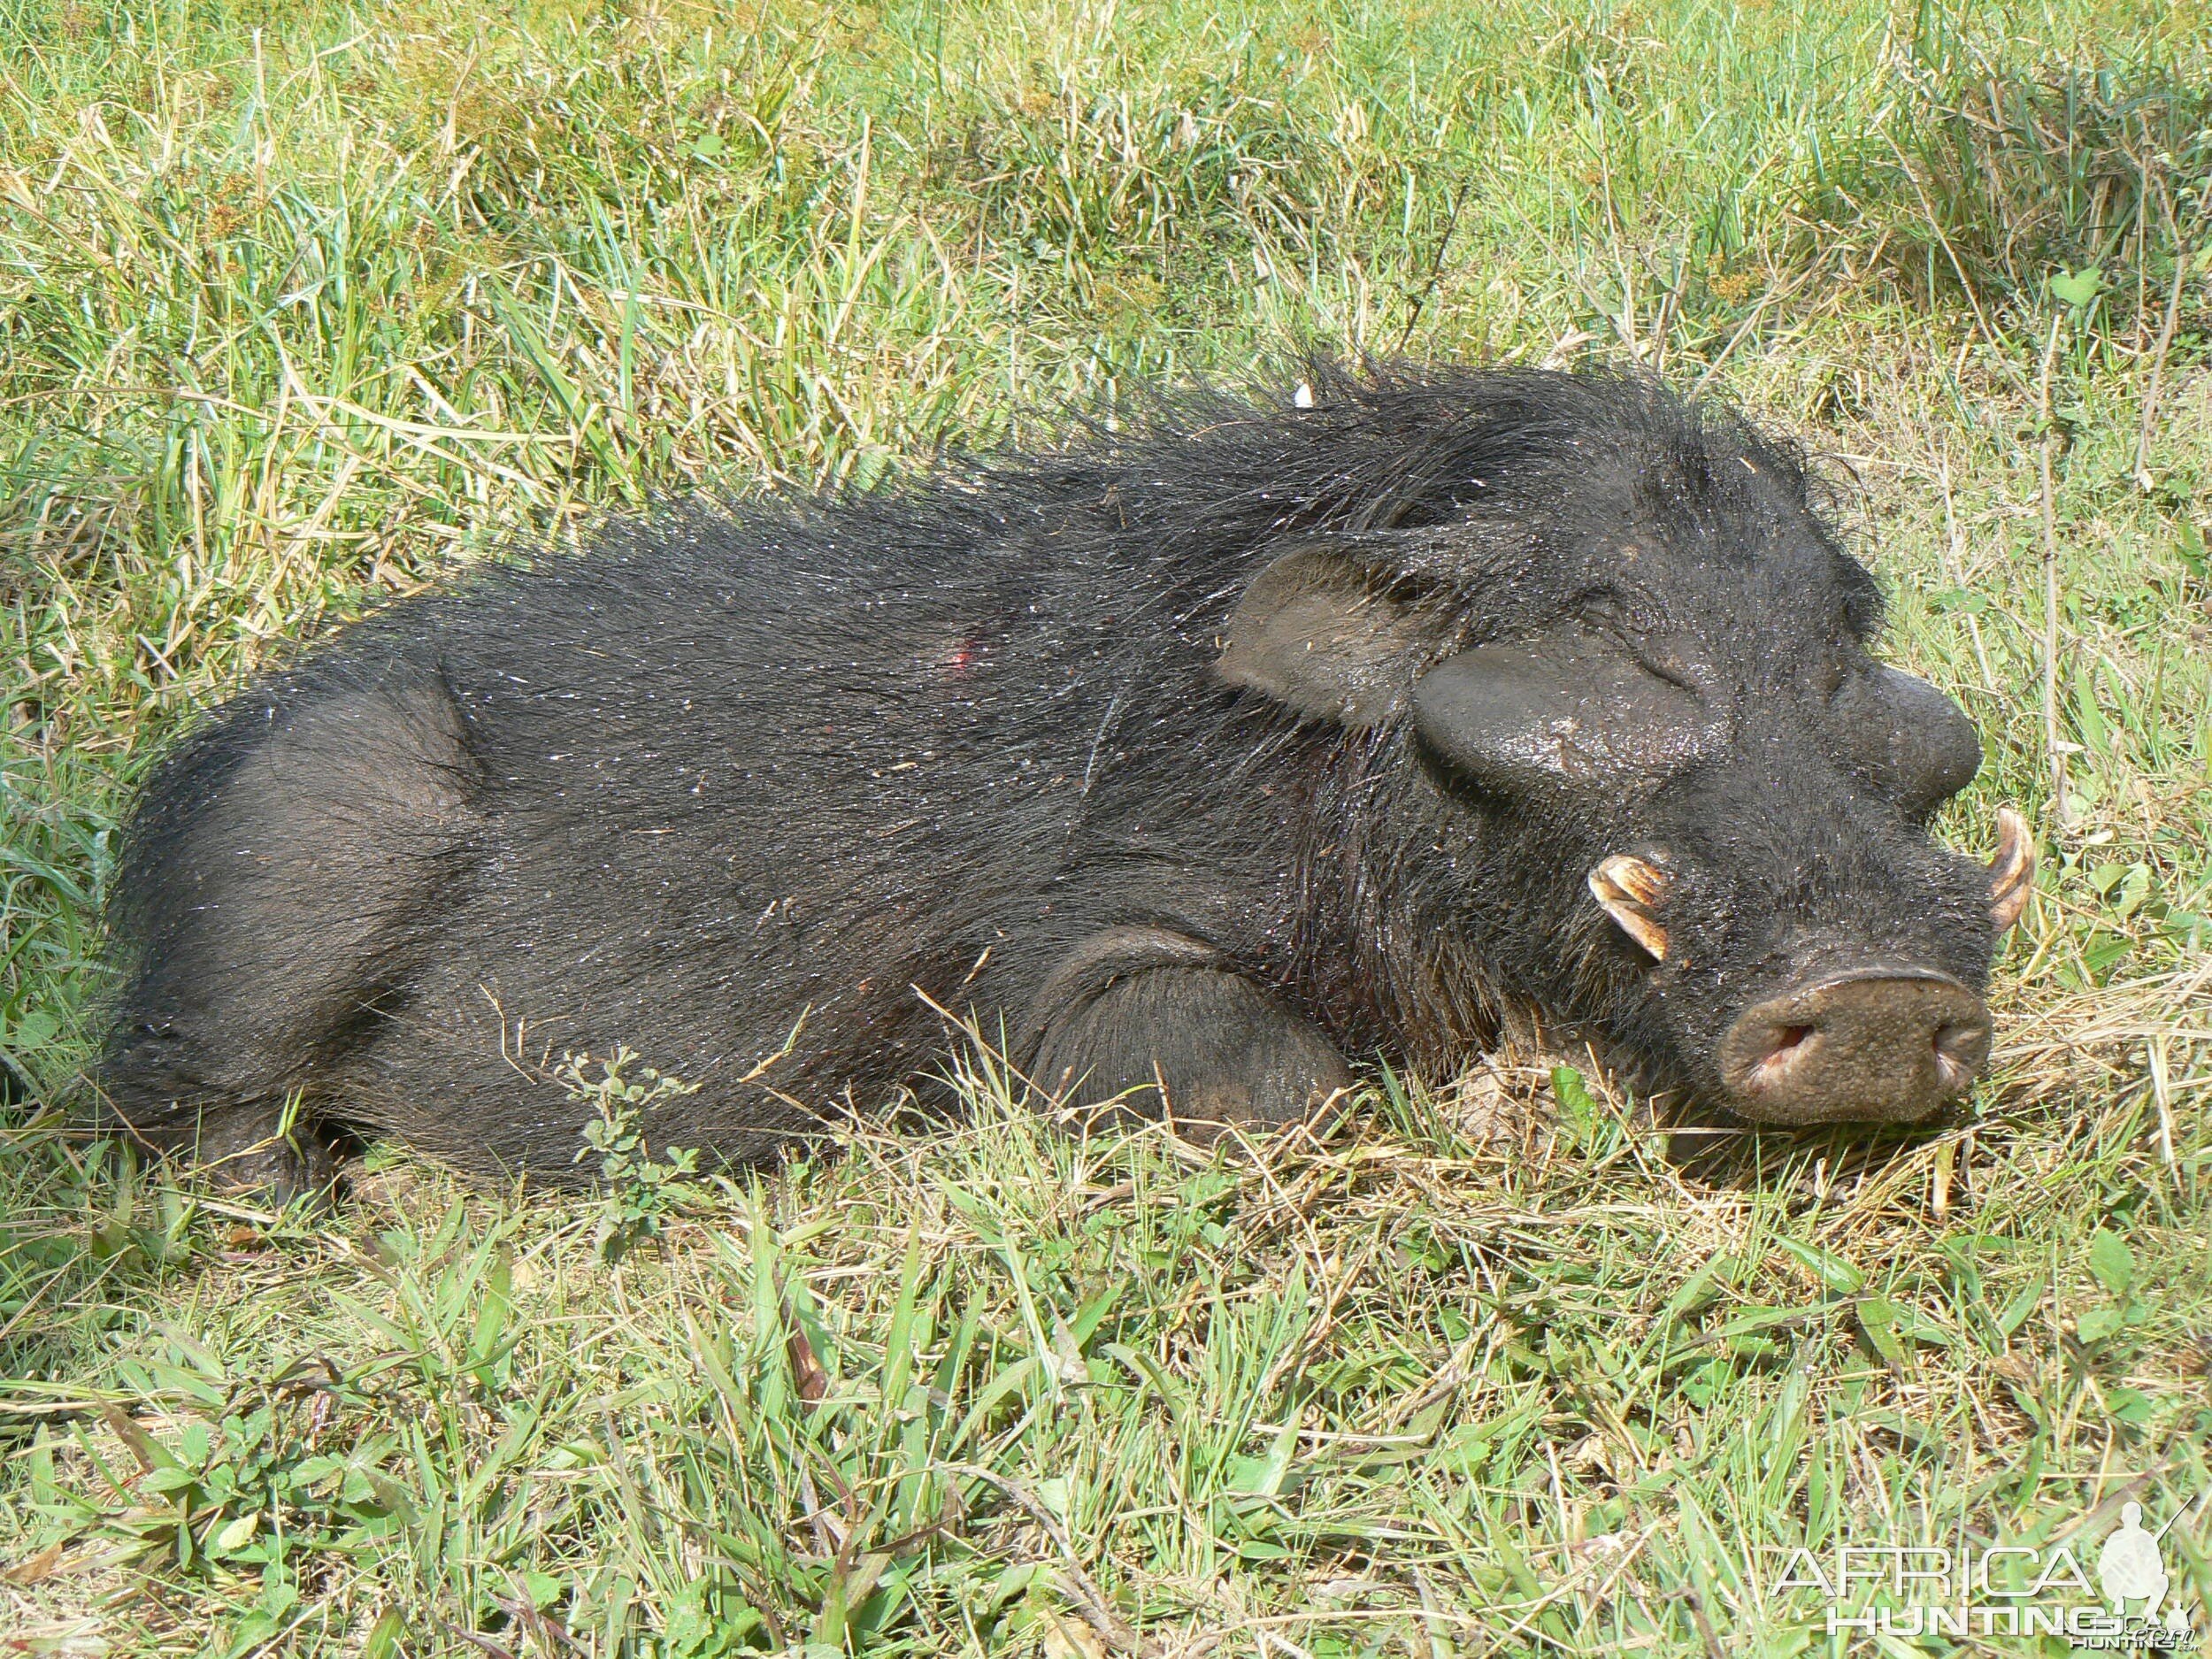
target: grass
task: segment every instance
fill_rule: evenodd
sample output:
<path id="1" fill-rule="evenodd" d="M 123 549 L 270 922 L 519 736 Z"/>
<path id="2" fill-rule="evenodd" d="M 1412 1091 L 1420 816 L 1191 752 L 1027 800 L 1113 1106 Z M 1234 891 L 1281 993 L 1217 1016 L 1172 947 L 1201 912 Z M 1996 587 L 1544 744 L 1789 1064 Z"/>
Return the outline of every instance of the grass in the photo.
<path id="1" fill-rule="evenodd" d="M 2210 1587 L 2207 1388 L 2212 872 L 2212 16 L 2200 4 L 652 4 L 0 0 L 0 1056 L 18 1083 L 0 1133 L 0 1650 L 58 1654 L 1202 1655 L 2058 1652 L 2057 1638 L 1830 1632 L 1790 1553 L 1851 1545 L 2096 1549 L 2126 1500 L 2143 1502 L 2193 1610 Z M 1213 1155 L 1152 1134 L 1079 1141 L 1037 1125 L 971 1044 L 972 1125 L 928 1136 L 854 1130 L 840 1156 L 734 1183 L 629 1156 L 600 1198 L 470 1194 L 395 1148 L 374 1150 L 351 1203 L 323 1218 L 227 1205 L 61 1133 L 101 984 L 96 916 L 118 803 L 165 735 L 285 644 L 495 548 L 669 489 L 786 490 L 873 479 L 1146 377 L 1221 376 L 1312 343 L 1356 352 L 1640 364 L 1741 403 L 1822 450 L 1895 610 L 1895 650 L 1971 710 L 1990 761 L 1942 833 L 1983 848 L 1998 803 L 2027 807 L 2044 841 L 2040 889 L 2000 971 L 2001 1056 L 1967 1121 L 1911 1141 L 1756 1141 L 1688 1173 L 1587 1065 L 1378 1083 L 1357 1130 Z M 1548 1124 L 1503 1143 L 1482 1133 L 1502 1102 Z"/>

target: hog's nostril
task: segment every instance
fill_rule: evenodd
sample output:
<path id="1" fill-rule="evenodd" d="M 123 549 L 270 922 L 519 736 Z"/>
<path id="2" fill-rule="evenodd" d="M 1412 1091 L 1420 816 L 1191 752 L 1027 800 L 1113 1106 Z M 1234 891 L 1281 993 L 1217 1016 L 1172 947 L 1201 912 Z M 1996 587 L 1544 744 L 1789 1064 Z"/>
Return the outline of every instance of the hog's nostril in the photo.
<path id="1" fill-rule="evenodd" d="M 1809 1024 L 1779 1026 L 1774 1032 L 1768 1052 L 1761 1064 L 1767 1068 L 1786 1064 L 1793 1057 L 1811 1038 L 1816 1027 Z"/>
<path id="2" fill-rule="evenodd" d="M 1966 1024 L 1950 1023 L 1939 1026 L 1934 1033 L 1933 1043 L 1937 1051 L 1947 1058 L 1963 1059 L 1979 1039 L 1985 1034 L 1980 1027 Z"/>
<path id="3" fill-rule="evenodd" d="M 1990 1033 L 1988 1025 L 1974 1022 L 1947 1022 L 1938 1026 L 1932 1041 L 1943 1083 L 1961 1090 L 1970 1084 L 1987 1056 Z"/>

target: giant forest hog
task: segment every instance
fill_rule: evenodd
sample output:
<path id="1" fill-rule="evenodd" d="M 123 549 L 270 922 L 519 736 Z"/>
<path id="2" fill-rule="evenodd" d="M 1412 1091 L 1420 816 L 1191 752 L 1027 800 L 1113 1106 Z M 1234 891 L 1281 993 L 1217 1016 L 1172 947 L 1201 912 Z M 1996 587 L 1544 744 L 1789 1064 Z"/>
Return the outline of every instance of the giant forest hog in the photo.
<path id="1" fill-rule="evenodd" d="M 876 494 L 686 511 L 602 529 L 583 551 L 498 564 L 347 628 L 218 708 L 154 772 L 130 822 L 113 921 L 124 976 L 102 1081 L 115 1114 L 151 1143 L 235 1157 L 236 1174 L 280 1189 L 321 1177 L 333 1126 L 391 1133 L 478 1178 L 572 1181 L 582 1109 L 549 1075 L 562 1055 L 631 1049 L 699 1087 L 656 1108 L 649 1140 L 756 1161 L 815 1125 L 813 1105 L 941 1090 L 946 1010 L 972 1014 L 1041 1093 L 1208 1122 L 1281 1123 L 1345 1087 L 1373 1056 L 1446 1072 L 1479 1054 L 1517 1003 L 1592 1040 L 1641 1081 L 1760 1125 L 1918 1120 L 1967 1089 L 1986 1058 L 1991 953 L 2029 890 L 2025 826 L 2004 813 L 1993 866 L 1945 850 L 1925 826 L 1979 764 L 1975 730 L 1943 694 L 1879 661 L 1878 588 L 1819 518 L 1789 450 L 1642 380 L 1527 371 L 1317 372 L 1310 397 L 1165 400 L 1127 431 L 1086 430 L 1050 453 L 989 457 Z M 289 1098 L 304 1103 L 290 1141 L 268 1141 Z"/>

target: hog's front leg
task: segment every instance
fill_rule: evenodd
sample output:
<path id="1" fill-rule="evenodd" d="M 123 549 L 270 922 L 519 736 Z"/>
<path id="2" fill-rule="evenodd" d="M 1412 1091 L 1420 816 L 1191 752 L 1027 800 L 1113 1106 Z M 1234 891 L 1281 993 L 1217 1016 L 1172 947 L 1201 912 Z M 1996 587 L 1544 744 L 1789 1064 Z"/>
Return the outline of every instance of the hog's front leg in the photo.
<path id="1" fill-rule="evenodd" d="M 1072 1105 L 1117 1102 L 1146 1118 L 1167 1114 L 1193 1138 L 1207 1139 L 1229 1125 L 1267 1126 L 1301 1120 L 1354 1081 L 1348 1066 L 1325 1034 L 1272 993 L 1243 976 L 1223 953 L 1196 940 L 1160 928 L 1126 927 L 1106 930 L 1082 941 L 1054 969 L 1023 1024 L 1025 1071 L 1033 1082 Z"/>

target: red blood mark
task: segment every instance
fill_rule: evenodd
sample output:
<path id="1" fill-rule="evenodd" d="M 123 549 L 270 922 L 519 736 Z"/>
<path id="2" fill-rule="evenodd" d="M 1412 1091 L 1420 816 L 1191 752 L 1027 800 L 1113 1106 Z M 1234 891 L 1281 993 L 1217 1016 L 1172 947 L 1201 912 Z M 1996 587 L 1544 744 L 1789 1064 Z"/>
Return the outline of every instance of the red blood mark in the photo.
<path id="1" fill-rule="evenodd" d="M 958 682 L 968 679 L 976 662 L 983 654 L 983 643 L 978 635 L 971 634 L 961 639 L 941 661 L 942 672 L 949 680 Z"/>

